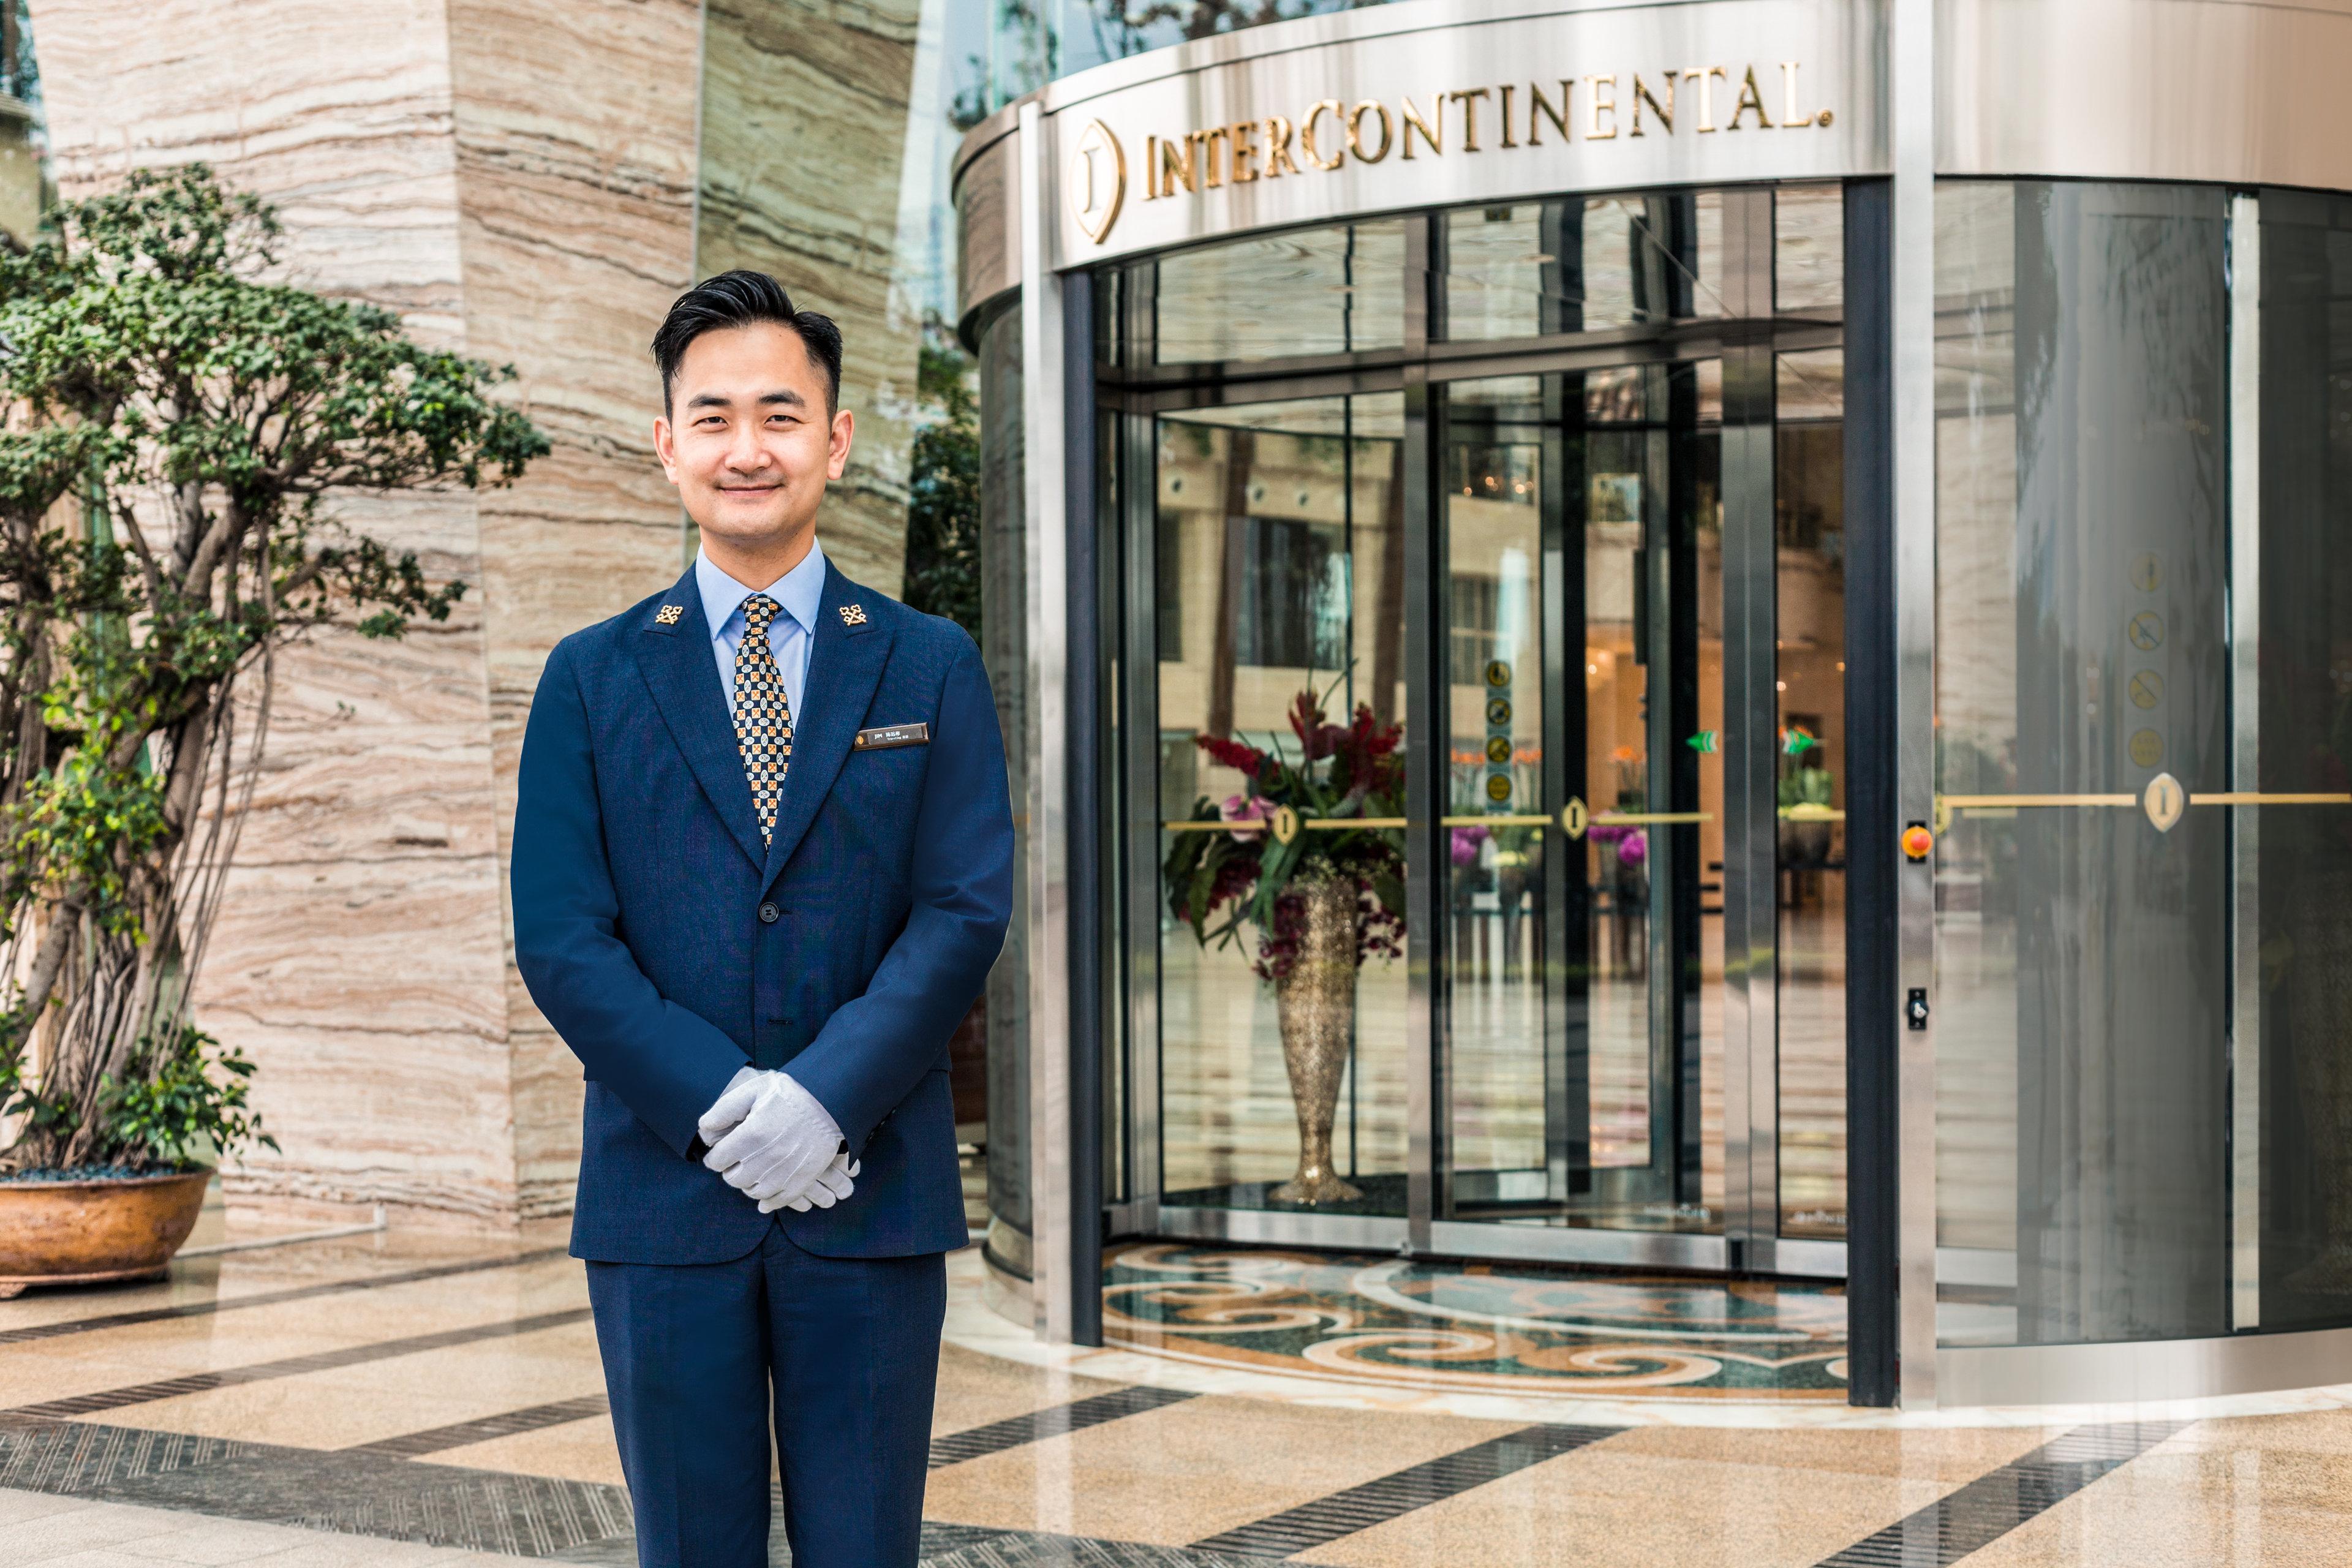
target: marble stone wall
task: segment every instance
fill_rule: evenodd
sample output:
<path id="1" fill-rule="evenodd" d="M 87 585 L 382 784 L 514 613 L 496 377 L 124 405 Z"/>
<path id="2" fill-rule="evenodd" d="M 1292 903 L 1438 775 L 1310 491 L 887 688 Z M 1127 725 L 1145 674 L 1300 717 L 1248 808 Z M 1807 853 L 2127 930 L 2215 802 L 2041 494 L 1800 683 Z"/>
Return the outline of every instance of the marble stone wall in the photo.
<path id="1" fill-rule="evenodd" d="M 680 571 L 686 547 L 677 502 L 653 454 L 650 423 L 660 394 L 647 343 L 667 304 L 691 282 L 699 6 L 692 0 L 569 0 L 554 27 L 545 0 L 447 0 L 460 243 L 466 266 L 465 325 L 469 352 L 520 369 L 531 416 L 555 446 L 519 486 L 480 497 L 488 749 L 503 868 L 523 730 L 541 666 L 560 637 L 669 584 Z M 569 1211 L 578 1160 L 582 1079 L 576 1060 L 543 1021 L 510 964 L 503 965 L 516 1205 L 526 1215 Z"/>
<path id="2" fill-rule="evenodd" d="M 826 551 L 849 575 L 896 596 L 901 588 L 920 318 L 898 288 L 901 176 L 922 6 L 919 0 L 708 0 L 697 267 L 701 276 L 744 266 L 776 275 L 801 308 L 820 310 L 837 320 L 845 340 L 842 400 L 858 419 L 849 470 L 829 492 L 819 531 Z"/>
<path id="3" fill-rule="evenodd" d="M 568 1206 L 577 1146 L 578 1069 L 530 1006 L 509 963 L 503 870 L 521 728 L 540 665 L 556 638 L 672 581 L 683 555 L 677 506 L 650 458 L 653 385 L 644 339 L 691 271 L 698 15 L 695 0 L 571 0 L 555 26 L 547 7 L 513 0 L 397 0 L 362 8 L 308 0 L 34 0 L 58 183 L 68 197 L 105 187 L 132 166 L 204 160 L 278 204 L 288 228 L 284 271 L 307 286 L 399 309 L 419 338 L 519 368 L 516 395 L 556 445 L 517 488 L 351 501 L 349 520 L 472 586 L 456 616 L 388 646 L 331 631 L 283 661 L 266 763 L 199 991 L 200 1021 L 257 1061 L 256 1097 L 284 1152 L 257 1152 L 228 1183 L 233 1198 L 284 1210 L 383 1202 L 422 1215 L 501 1223 Z"/>
<path id="4" fill-rule="evenodd" d="M 499 903 L 498 827 L 488 739 L 483 596 L 476 591 L 449 621 L 386 646 L 330 632 L 282 660 L 268 752 L 199 992 L 200 1020 L 261 1065 L 256 1098 L 285 1152 L 257 1154 L 232 1190 L 331 1204 L 381 1200 L 484 1217 L 513 1210 L 515 1184 Z M 283 269 L 306 286 L 396 307 L 425 341 L 464 346 L 463 271 L 446 37 L 438 0 L 392 0 L 380 9 L 340 8 L 290 0 L 168 0 L 130 8 L 97 0 L 35 0 L 34 12 L 58 186 L 68 197 L 106 187 L 131 167 L 202 159 L 279 204 L 289 229 Z M 419 553 L 432 574 L 481 581 L 478 502 L 460 494 L 398 497 L 348 508 L 353 523 Z"/>
<path id="5" fill-rule="evenodd" d="M 387 0 L 365 8 L 318 0 L 32 0 L 58 179 L 68 198 L 106 188 L 132 167 L 203 160 L 277 204 L 288 228 L 283 271 L 305 286 L 397 309 L 418 338 L 519 370 L 511 391 L 555 447 L 513 489 L 352 500 L 349 521 L 471 587 L 456 616 L 389 646 L 327 631 L 283 660 L 265 763 L 198 993 L 199 1021 L 257 1061 L 255 1098 L 283 1152 L 257 1152 L 226 1182 L 234 1202 L 287 1217 L 383 1202 L 416 1217 L 503 1225 L 568 1209 L 578 1157 L 580 1070 L 530 1001 L 512 963 L 505 873 L 521 736 L 540 668 L 557 639 L 674 581 L 688 538 L 650 447 L 659 392 L 646 344 L 664 308 L 697 277 L 741 264 L 776 271 L 801 301 L 837 316 L 850 344 L 843 398 L 860 416 L 853 467 L 821 521 L 829 552 L 870 585 L 899 591 L 919 321 L 893 291 L 900 176 L 920 0 Z"/>

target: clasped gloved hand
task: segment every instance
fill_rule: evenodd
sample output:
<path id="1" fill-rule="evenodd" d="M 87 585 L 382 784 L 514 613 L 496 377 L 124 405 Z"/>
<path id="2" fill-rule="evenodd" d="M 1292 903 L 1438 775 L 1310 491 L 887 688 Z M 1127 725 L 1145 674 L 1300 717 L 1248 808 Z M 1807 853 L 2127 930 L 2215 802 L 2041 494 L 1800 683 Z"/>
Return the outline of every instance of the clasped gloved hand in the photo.
<path id="1" fill-rule="evenodd" d="M 851 1194 L 860 1165 L 850 1158 L 837 1124 L 821 1104 L 785 1072 L 744 1068 L 698 1122 L 698 1131 L 709 1150 L 703 1163 L 755 1201 L 763 1214 L 785 1206 L 803 1213 L 812 1207 L 827 1208 Z"/>

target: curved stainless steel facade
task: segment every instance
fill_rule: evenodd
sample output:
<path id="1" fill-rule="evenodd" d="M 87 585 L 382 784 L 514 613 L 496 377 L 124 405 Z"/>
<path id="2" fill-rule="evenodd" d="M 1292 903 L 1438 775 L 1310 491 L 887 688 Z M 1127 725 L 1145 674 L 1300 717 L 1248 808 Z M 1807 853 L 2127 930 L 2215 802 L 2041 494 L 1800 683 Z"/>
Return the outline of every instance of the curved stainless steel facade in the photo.
<path id="1" fill-rule="evenodd" d="M 2352 102 L 2332 86 L 2352 50 L 2352 3 L 2284 7 L 2227 0 L 1701 0 L 1681 5 L 1414 0 L 1373 10 L 1271 26 L 1121 61 L 1061 80 L 975 128 L 957 162 L 964 333 L 1022 297 L 1032 574 L 1081 592 L 1091 560 L 1065 561 L 1074 518 L 1090 519 L 1094 498 L 1044 480 L 1085 467 L 1070 449 L 1093 394 L 1085 350 L 1094 266 L 1264 230 L 1591 192 L 1887 181 L 1894 234 L 1880 293 L 1892 328 L 1890 414 L 1881 423 L 1893 500 L 1891 712 L 1898 735 L 1893 807 L 1904 821 L 1941 820 L 1934 748 L 1937 478 L 1936 178 L 2098 181 L 2352 191 Z M 1899 1121 L 1902 1394 L 1906 1405 L 2191 1396 L 2338 1380 L 2347 1330 L 2257 1335 L 2261 1116 L 2241 1104 L 2231 1127 L 2232 1335 L 2080 1345 L 1937 1343 L 1936 916 L 1939 893 L 1927 867 L 1894 865 L 1897 976 L 1927 1007 L 1894 1055 L 1888 1109 Z M 1063 750 L 1030 732 L 1029 986 L 1067 990 L 1075 804 L 1062 795 Z M 1057 1338 L 1073 1332 L 1086 1226 L 1070 1225 L 1072 1144 L 1045 1137 L 1031 1157 L 1039 1325 Z M 2229 431 L 2231 516 L 2252 514 L 2257 289 L 2246 279 L 2260 220 L 2251 195 L 2232 211 Z M 1023 709 L 1043 725 L 1070 710 L 1060 593 L 1029 595 Z M 2240 1086 L 2261 1081 L 2247 993 L 2261 962 L 2241 930 L 2230 962 L 2239 1012 L 2228 1051 Z M 2252 598 L 2234 605 L 2241 754 L 2223 789 L 2251 794 Z M 1094 1093 L 1055 1052 L 1029 1060 L 1032 1105 L 1080 1106 Z M 2236 918 L 2242 928 L 2256 907 L 2245 873 L 2254 813 L 2240 808 Z M 1947 1280 L 1985 1268 L 1972 1254 L 1946 1251 Z M 1230 1235 L 1293 1239 L 1262 1215 Z M 2232 572 L 2254 566 L 2242 538 Z"/>
<path id="2" fill-rule="evenodd" d="M 1102 243 L 1091 241 L 1058 201 L 1049 270 L 1245 230 L 1446 203 L 1654 184 L 1837 177 L 1892 172 L 1887 91 L 1892 0 L 1696 0 L 1696 4 L 1512 3 L 1508 0 L 1420 0 L 1378 9 L 1262 27 L 1104 66 L 1055 82 L 1035 96 L 1055 184 L 1067 184 L 1059 155 L 1088 121 L 1117 132 L 1129 160 L 1128 204 Z M 2352 55 L 2352 4 L 2318 0 L 2292 8 L 2242 0 L 1946 0 L 1933 6 L 1934 167 L 1937 174 L 2175 180 L 2352 189 L 2352 97 L 2336 89 L 2341 62 Z M 1327 98 L 1346 105 L 1501 86 L 1500 78 L 1568 79 L 1614 73 L 1619 134 L 1598 142 L 1504 151 L 1494 138 L 1477 153 L 1346 163 L 1326 174 L 1248 182 L 1148 212 L 1140 193 L 1145 137 L 1306 109 Z M 1781 61 L 1798 62 L 1799 110 L 1832 110 L 1834 123 L 1788 136 L 1683 133 L 1632 135 L 1632 79 L 1645 62 L 1762 63 L 1768 109 L 1786 118 Z M 955 190 L 964 228 L 961 300 L 967 321 L 1018 285 L 1021 237 L 1010 223 L 1011 171 L 1020 155 L 1015 105 L 972 130 L 959 156 Z"/>

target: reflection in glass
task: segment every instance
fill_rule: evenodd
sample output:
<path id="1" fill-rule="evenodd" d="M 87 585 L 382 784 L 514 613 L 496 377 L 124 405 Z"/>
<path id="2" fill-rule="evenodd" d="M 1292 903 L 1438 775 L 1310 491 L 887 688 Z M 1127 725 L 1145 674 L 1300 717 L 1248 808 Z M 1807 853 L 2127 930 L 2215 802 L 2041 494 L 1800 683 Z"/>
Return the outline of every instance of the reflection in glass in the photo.
<path id="1" fill-rule="evenodd" d="M 1778 986 L 1780 1235 L 1801 1238 L 1843 1239 L 1845 1234 L 1845 802 L 1843 350 L 1782 353 L 1776 358 L 1776 584 Z"/>
<path id="2" fill-rule="evenodd" d="M 1272 22 L 1360 8 L 1384 0 L 1276 0 L 1240 6 L 1227 0 L 966 0 L 942 7 L 946 35 L 940 54 L 957 123 L 964 129 L 1047 82 L 1100 64 Z M 933 22 L 925 19 L 926 47 Z"/>
<path id="3" fill-rule="evenodd" d="M 1717 1231 L 1722 1215 L 1721 799 L 1722 640 L 1719 396 L 1720 377 L 1689 363 L 1457 383 L 1446 388 L 1444 487 L 1450 683 L 1446 963 L 1452 1212 L 1460 1217 L 1643 1229 Z M 1542 627 L 1547 597 L 1560 599 L 1573 640 Z M 1585 814 L 1570 838 L 1553 818 L 1572 799 Z M 1547 764 L 1546 731 L 1563 735 L 1570 752 Z M 1543 580 L 1547 555 L 1564 576 L 1555 587 Z"/>
<path id="4" fill-rule="evenodd" d="M 2115 184 L 1949 184 L 1937 187 L 1937 791 L 1939 795 L 2121 796 L 2133 803 L 2161 772 L 2192 793 L 2229 790 L 2223 204 L 2221 191 Z M 2200 1336 L 2225 1331 L 2230 885 L 2226 814 L 2192 809 L 2166 833 L 2128 805 L 2000 804 L 1957 806 L 1937 852 L 1938 1232 L 1971 1292 L 1939 1304 L 1947 1341 L 2037 1343 Z"/>
<path id="5" fill-rule="evenodd" d="M 1297 760 L 1303 749 L 1290 716 L 1305 692 L 1339 725 L 1361 706 L 1376 730 L 1402 722 L 1402 395 L 1388 394 L 1200 409 L 1160 420 L 1156 447 L 1156 539 L 1161 820 L 1189 819 L 1203 799 L 1226 818 L 1262 816 L 1234 745 Z M 1162 1202 L 1257 1208 L 1283 1203 L 1268 1190 L 1294 1175 L 1301 1144 L 1276 991 L 1255 970 L 1278 968 L 1252 925 L 1204 946 L 1173 911 L 1188 890 L 1163 884 L 1160 905 Z M 1339 1087 L 1334 1166 L 1361 1197 L 1317 1206 L 1361 1213 L 1403 1213 L 1405 968 L 1374 956 L 1354 973 L 1353 1048 Z M 1163 863 L 1184 831 L 1162 832 Z"/>
<path id="6" fill-rule="evenodd" d="M 2264 792 L 2340 795 L 2352 791 L 2352 199 L 2268 190 L 2261 194 L 2262 248 L 2259 789 Z M 2303 805 L 2262 807 L 2251 871 L 2258 878 L 2262 1110 L 2261 1325 L 2273 1331 L 2352 1324 L 2352 807 Z"/>
<path id="7" fill-rule="evenodd" d="M 1572 198 L 1461 209 L 1444 214 L 1444 336 L 1457 341 L 1486 341 L 1722 316 L 1722 226 L 1720 193 Z"/>
<path id="8" fill-rule="evenodd" d="M 1449 604 L 1447 955 L 1455 1210 L 1466 1214 L 1481 1204 L 1547 1199 L 1545 1026 L 1540 942 L 1546 841 L 1542 768 L 1545 706 L 1541 581 L 1547 464 L 1546 378 L 1529 376 L 1458 384 L 1449 387 L 1445 528 Z"/>
<path id="9" fill-rule="evenodd" d="M 1156 272 L 1156 359 L 1161 364 L 1248 361 L 1398 348 L 1403 341 L 1404 221 L 1391 219 L 1249 237 L 1171 255 L 1145 267 Z"/>
<path id="10" fill-rule="evenodd" d="M 1006 746 L 1009 787 L 1013 800 L 1025 799 L 1024 730 L 1025 646 L 1025 525 L 1022 351 L 1023 314 L 1018 303 L 990 320 L 979 337 L 978 368 L 982 407 L 980 497 L 983 536 L 983 654 Z M 986 1249 L 993 1262 L 1024 1279 L 1030 1275 L 1032 1225 L 1027 970 L 1017 944 L 1009 944 L 990 971 L 985 994 L 989 1124 L 986 1134 L 987 1187 L 990 1220 Z M 1026 879 L 1015 879 L 1012 920 L 1017 931 L 1026 917 Z"/>
<path id="11" fill-rule="evenodd" d="M 1780 186 L 1774 193 L 1774 308 L 1778 313 L 1835 318 L 1842 314 L 1843 273 L 1843 192 L 1838 185 Z"/>

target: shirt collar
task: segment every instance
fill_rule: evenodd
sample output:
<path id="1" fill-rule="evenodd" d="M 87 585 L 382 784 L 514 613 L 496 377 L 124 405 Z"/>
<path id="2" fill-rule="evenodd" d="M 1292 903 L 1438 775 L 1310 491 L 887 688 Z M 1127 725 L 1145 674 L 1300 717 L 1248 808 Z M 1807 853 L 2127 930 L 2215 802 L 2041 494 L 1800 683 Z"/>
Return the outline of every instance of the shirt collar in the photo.
<path id="1" fill-rule="evenodd" d="M 694 574 L 713 640 L 722 636 L 753 592 L 764 592 L 807 633 L 814 633 L 822 596 L 827 563 L 820 544 L 814 541 L 803 561 L 762 591 L 745 586 L 714 564 L 698 549 Z"/>

